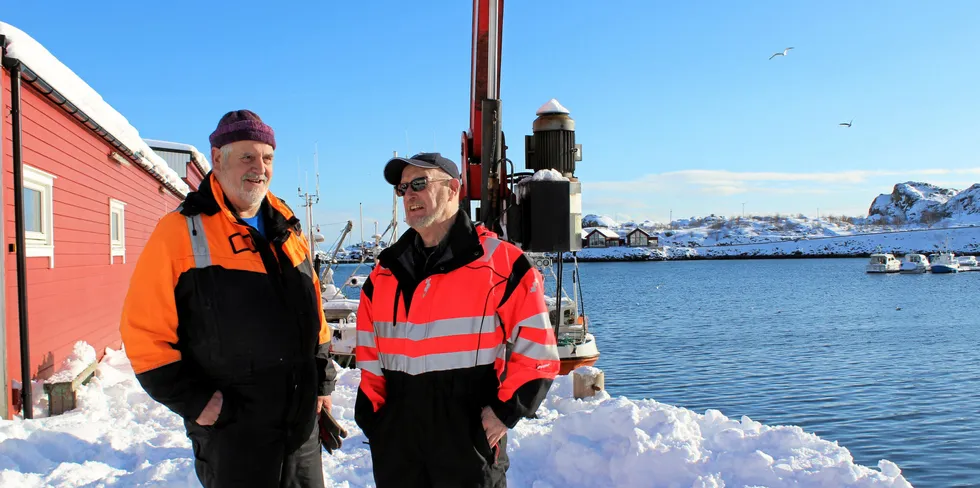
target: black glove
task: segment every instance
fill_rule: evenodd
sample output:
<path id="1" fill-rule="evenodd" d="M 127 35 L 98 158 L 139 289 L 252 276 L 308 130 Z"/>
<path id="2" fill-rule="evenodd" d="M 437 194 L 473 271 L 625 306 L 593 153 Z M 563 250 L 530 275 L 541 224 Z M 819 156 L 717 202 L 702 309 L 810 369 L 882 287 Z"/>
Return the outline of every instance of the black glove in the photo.
<path id="1" fill-rule="evenodd" d="M 332 416 L 327 408 L 321 409 L 319 417 L 319 436 L 321 445 L 327 452 L 332 454 L 333 450 L 338 450 L 342 445 L 342 439 L 347 437 L 348 433 Z"/>

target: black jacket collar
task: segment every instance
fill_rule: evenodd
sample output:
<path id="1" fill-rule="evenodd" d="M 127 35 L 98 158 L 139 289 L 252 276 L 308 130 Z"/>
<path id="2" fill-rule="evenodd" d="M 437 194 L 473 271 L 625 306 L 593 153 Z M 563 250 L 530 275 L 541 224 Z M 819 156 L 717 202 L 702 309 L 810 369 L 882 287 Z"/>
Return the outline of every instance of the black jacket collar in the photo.
<path id="1" fill-rule="evenodd" d="M 210 171 L 202 181 L 197 191 L 189 193 L 182 203 L 180 213 L 186 216 L 191 216 L 201 214 L 211 216 L 224 210 L 230 219 L 242 224 L 246 224 L 237 213 L 219 186 L 215 189 L 217 181 Z M 289 228 L 295 228 L 297 232 L 301 229 L 299 219 L 293 215 L 288 218 L 269 204 L 269 198 L 278 198 L 270 193 L 263 202 L 259 213 L 264 217 L 266 225 L 266 233 L 269 240 L 281 244 L 289 237 Z M 216 193 L 221 194 L 223 202 L 219 203 L 216 197 Z"/>
<path id="2" fill-rule="evenodd" d="M 390 269 L 401 282 L 407 281 L 417 283 L 435 273 L 447 273 L 464 266 L 483 256 L 484 252 L 474 225 L 467 214 L 460 209 L 446 236 L 428 259 L 424 267 L 418 266 L 419 260 L 427 260 L 421 250 L 421 238 L 415 229 L 409 229 L 391 246 L 380 253 L 378 257 L 379 263 L 386 268 Z M 421 274 L 415 271 L 422 268 Z"/>

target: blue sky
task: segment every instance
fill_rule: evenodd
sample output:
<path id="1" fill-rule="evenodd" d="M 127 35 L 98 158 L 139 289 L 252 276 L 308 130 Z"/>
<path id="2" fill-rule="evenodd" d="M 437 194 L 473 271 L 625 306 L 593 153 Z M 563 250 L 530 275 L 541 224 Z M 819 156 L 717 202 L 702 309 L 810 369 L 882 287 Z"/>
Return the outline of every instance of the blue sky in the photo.
<path id="1" fill-rule="evenodd" d="M 536 108 L 555 97 L 572 112 L 584 156 L 575 174 L 583 181 L 584 212 L 627 218 L 663 220 L 697 215 L 746 213 L 865 214 L 873 198 L 898 182 L 916 180 L 962 188 L 980 180 L 980 36 L 976 31 L 980 1 L 689 2 L 537 0 L 505 4 L 501 84 L 505 133 L 510 145 L 509 157 L 523 170 L 523 135 L 530 134 Z M 278 146 L 272 189 L 300 212 L 297 187 L 312 170 L 314 143 L 318 144 L 321 199 L 315 215 L 329 241 L 363 204 L 366 236 L 390 217 L 392 193 L 380 173 L 390 154 L 437 150 L 460 163 L 460 135 L 468 126 L 471 3 L 463 0 L 422 2 L 238 2 L 231 7 L 186 1 L 71 3 L 41 9 L 29 0 L 5 2 L 0 19 L 27 32 L 93 87 L 146 137 L 189 143 L 206 150 L 210 133 L 223 112 L 243 107 L 256 111 L 276 130 Z M 795 48 L 786 57 L 767 58 L 791 45 Z M 837 124 L 854 119 L 851 129 Z"/>

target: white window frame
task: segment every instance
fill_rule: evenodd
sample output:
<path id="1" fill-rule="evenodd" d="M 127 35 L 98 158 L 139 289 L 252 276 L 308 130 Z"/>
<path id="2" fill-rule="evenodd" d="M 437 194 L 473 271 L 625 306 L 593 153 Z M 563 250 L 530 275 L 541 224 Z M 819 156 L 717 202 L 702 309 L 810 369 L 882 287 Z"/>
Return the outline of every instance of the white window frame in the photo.
<path id="1" fill-rule="evenodd" d="M 54 267 L 53 211 L 53 184 L 56 176 L 36 168 L 23 164 L 23 185 L 25 189 L 31 189 L 37 191 L 41 194 L 41 210 L 42 232 L 25 231 L 25 257 L 49 257 L 49 269 Z"/>
<path id="2" fill-rule="evenodd" d="M 120 255 L 124 264 L 126 261 L 125 238 L 125 209 L 126 203 L 109 197 L 109 228 L 110 250 L 110 264 L 112 264 L 113 258 Z M 119 240 L 113 240 L 112 233 L 112 217 L 117 214 L 119 215 Z"/>

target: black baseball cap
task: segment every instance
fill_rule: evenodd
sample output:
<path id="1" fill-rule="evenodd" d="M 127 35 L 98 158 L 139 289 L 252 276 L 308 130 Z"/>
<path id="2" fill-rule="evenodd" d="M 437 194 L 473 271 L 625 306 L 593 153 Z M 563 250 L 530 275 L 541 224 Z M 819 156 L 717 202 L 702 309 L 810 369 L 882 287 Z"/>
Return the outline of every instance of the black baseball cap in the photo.
<path id="1" fill-rule="evenodd" d="M 459 179 L 460 175 L 457 167 L 455 163 L 447 158 L 442 157 L 440 153 L 419 153 L 409 158 L 396 157 L 389 160 L 384 169 L 384 175 L 387 182 L 393 185 L 397 185 L 401 183 L 401 175 L 405 166 L 409 164 L 422 168 L 437 168 L 442 170 L 455 179 Z"/>

